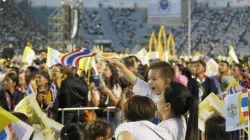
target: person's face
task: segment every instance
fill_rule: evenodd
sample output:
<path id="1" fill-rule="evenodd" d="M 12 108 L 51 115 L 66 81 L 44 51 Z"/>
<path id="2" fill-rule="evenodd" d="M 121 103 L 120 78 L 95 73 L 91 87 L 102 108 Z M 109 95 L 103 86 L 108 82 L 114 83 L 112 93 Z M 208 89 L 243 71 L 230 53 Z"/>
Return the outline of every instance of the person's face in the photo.
<path id="1" fill-rule="evenodd" d="M 163 116 L 170 111 L 170 103 L 166 103 L 165 100 L 164 94 L 163 92 L 160 96 L 160 97 L 157 104 L 157 108 L 159 112 L 161 115 L 162 116 Z"/>
<path id="2" fill-rule="evenodd" d="M 140 63 L 136 61 L 136 60 L 133 56 L 132 60 L 133 59 L 135 66 L 135 70 L 137 70 Z"/>
<path id="3" fill-rule="evenodd" d="M 161 72 L 160 70 L 156 69 L 151 69 L 150 71 L 149 69 L 148 78 L 148 82 L 149 86 L 154 94 L 159 94 L 163 92 L 161 91 L 163 91 L 167 84 L 167 80 L 162 77 Z"/>
<path id="4" fill-rule="evenodd" d="M 98 73 L 103 73 L 105 68 L 106 68 L 106 62 L 104 61 L 102 61 L 97 64 L 97 69 Z"/>
<path id="5" fill-rule="evenodd" d="M 240 71 L 238 67 L 237 66 L 233 66 L 232 69 L 232 76 L 237 79 L 238 79 L 240 75 Z"/>
<path id="6" fill-rule="evenodd" d="M 56 66 L 54 66 L 51 71 L 51 78 L 54 82 L 55 81 L 62 78 L 63 74 L 60 69 L 60 67 Z"/>
<path id="7" fill-rule="evenodd" d="M 107 79 L 111 78 L 112 74 L 112 73 L 109 67 L 107 65 L 103 72 L 103 76 L 106 80 Z"/>
<path id="8" fill-rule="evenodd" d="M 224 73 L 228 72 L 228 65 L 226 63 L 222 62 L 220 62 L 219 65 L 219 71 L 220 73 Z"/>
<path id="9" fill-rule="evenodd" d="M 189 65 L 188 63 L 188 67 L 192 74 L 196 73 L 195 72 L 195 65 L 193 63 L 190 63 Z"/>
<path id="10" fill-rule="evenodd" d="M 19 79 L 19 84 L 20 86 L 24 86 L 25 84 L 25 76 L 22 72 L 22 74 L 20 74 Z"/>
<path id="11" fill-rule="evenodd" d="M 30 70 L 27 69 L 25 72 L 25 80 L 27 81 L 31 80 L 30 77 L 31 74 Z"/>
<path id="12" fill-rule="evenodd" d="M 41 75 L 36 75 L 35 80 L 37 86 L 45 86 L 48 82 L 48 80 Z"/>
<path id="13" fill-rule="evenodd" d="M 205 72 L 205 68 L 199 63 L 196 63 L 195 66 L 195 72 L 196 74 L 200 74 Z"/>
<path id="14" fill-rule="evenodd" d="M 47 53 L 45 52 L 41 52 L 40 55 L 41 60 L 42 59 L 47 57 Z"/>
<path id="15" fill-rule="evenodd" d="M 73 74 L 73 68 L 69 66 L 66 66 L 65 68 L 65 72 L 64 70 L 65 74 L 70 75 L 68 74 Z"/>
<path id="16" fill-rule="evenodd" d="M 9 90 L 15 87 L 16 86 L 16 82 L 12 81 L 7 75 L 4 79 L 3 83 L 3 87 L 5 90 Z"/>

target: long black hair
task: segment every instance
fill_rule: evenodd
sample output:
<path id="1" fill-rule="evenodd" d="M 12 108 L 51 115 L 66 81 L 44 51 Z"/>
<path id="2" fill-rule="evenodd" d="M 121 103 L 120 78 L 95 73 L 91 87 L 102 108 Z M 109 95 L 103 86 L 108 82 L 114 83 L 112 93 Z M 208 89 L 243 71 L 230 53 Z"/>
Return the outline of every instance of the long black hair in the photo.
<path id="1" fill-rule="evenodd" d="M 165 102 L 171 104 L 171 110 L 172 110 L 175 117 L 181 117 L 182 115 L 186 115 L 189 110 L 189 118 L 187 122 L 187 128 L 185 140 L 194 140 L 198 139 L 198 99 L 190 94 L 188 88 L 181 84 L 176 82 L 172 82 L 165 88 L 164 93 Z"/>
<path id="2" fill-rule="evenodd" d="M 120 85 L 119 77 L 118 73 L 118 69 L 114 66 L 110 64 L 107 64 L 107 65 L 109 68 L 112 74 L 112 75 L 109 81 L 109 86 L 108 84 L 109 88 L 108 86 L 109 89 L 113 89 L 117 83 L 118 84 Z"/>
<path id="3" fill-rule="evenodd" d="M 12 72 L 9 73 L 4 76 L 7 77 L 11 79 L 12 81 L 16 83 L 15 88 L 14 86 L 15 90 L 18 86 L 19 88 L 19 78 L 16 73 Z"/>
<path id="4" fill-rule="evenodd" d="M 223 117 L 219 116 L 212 116 L 212 117 L 206 120 L 205 125 L 205 139 L 208 140 L 230 140 L 232 139 L 231 134 L 231 133 L 224 131 L 226 130 L 225 125 L 225 119 Z"/>

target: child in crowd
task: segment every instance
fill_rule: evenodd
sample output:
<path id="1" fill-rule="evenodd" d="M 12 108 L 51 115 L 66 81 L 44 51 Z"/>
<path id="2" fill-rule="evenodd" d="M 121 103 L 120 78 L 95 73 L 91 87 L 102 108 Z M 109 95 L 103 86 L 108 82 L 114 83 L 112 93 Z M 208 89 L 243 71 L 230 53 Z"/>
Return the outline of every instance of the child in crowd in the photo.
<path id="1" fill-rule="evenodd" d="M 124 75 L 127 80 L 134 85 L 133 90 L 133 92 L 137 95 L 145 96 L 149 97 L 156 103 L 157 103 L 159 96 L 167 85 L 172 81 L 174 80 L 175 75 L 175 71 L 171 65 L 169 63 L 165 62 L 162 61 L 151 64 L 149 68 L 148 77 L 148 83 L 135 76 L 133 72 L 132 72 L 128 69 L 121 63 L 117 60 L 111 60 L 111 63 L 118 67 Z"/>

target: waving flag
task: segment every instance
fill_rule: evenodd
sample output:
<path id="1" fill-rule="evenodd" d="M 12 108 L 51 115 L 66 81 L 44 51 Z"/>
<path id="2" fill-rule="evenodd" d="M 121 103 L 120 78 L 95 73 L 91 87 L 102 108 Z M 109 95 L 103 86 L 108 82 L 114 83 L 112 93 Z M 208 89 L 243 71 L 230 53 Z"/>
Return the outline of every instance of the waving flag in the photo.
<path id="1" fill-rule="evenodd" d="M 47 55 L 47 59 L 46 66 L 50 67 L 56 64 L 60 64 L 61 63 L 60 58 L 61 53 L 58 51 L 49 47 L 48 48 Z"/>
<path id="2" fill-rule="evenodd" d="M 54 102 L 57 96 L 57 93 L 56 84 L 53 82 L 50 87 L 50 90 L 52 94 L 53 102 Z"/>
<path id="3" fill-rule="evenodd" d="M 226 131 L 233 131 L 237 130 L 242 129 L 248 126 L 248 93 L 242 92 L 241 92 L 234 94 L 230 94 L 226 96 L 225 101 L 225 109 L 226 127 Z"/>
<path id="4" fill-rule="evenodd" d="M 93 52 L 93 51 L 85 49 L 85 48 L 80 47 L 74 51 L 63 56 L 61 59 L 62 64 L 66 66 L 71 66 L 76 67 L 79 63 L 80 59 L 86 57 L 91 57 L 96 55 L 97 54 Z"/>
<path id="5" fill-rule="evenodd" d="M 231 44 L 229 47 L 229 60 L 231 64 L 233 61 L 238 64 L 239 64 L 239 61 L 234 50 L 233 46 Z"/>
<path id="6" fill-rule="evenodd" d="M 248 104 L 248 90 L 249 89 L 246 88 L 242 89 L 242 94 L 241 109 L 242 113 L 244 117 L 248 116 L 249 115 L 249 111 L 248 108 L 249 110 L 248 106 L 249 102 Z"/>
<path id="7" fill-rule="evenodd" d="M 34 81 L 31 81 L 26 90 L 26 94 L 28 95 L 34 93 L 36 95 L 37 94 L 37 90 L 36 85 Z"/>
<path id="8" fill-rule="evenodd" d="M 28 64 L 29 65 L 31 65 L 33 61 L 36 57 L 35 52 L 31 49 L 33 48 L 27 47 L 26 46 L 23 54 L 22 62 L 24 62 Z"/>

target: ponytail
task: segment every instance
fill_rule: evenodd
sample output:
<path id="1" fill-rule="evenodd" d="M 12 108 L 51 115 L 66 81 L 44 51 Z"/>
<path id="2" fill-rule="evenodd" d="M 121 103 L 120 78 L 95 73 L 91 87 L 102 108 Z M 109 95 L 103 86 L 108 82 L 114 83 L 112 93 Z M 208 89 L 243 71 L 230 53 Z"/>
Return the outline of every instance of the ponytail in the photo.
<path id="1" fill-rule="evenodd" d="M 181 84 L 176 82 L 172 82 L 165 88 L 164 93 L 165 102 L 171 104 L 171 109 L 175 117 L 179 117 L 183 116 L 189 112 L 189 117 L 187 121 L 187 127 L 185 140 L 197 140 L 198 138 L 198 101 L 197 97 L 191 95 L 190 90 L 189 92 L 188 88 Z"/>
<path id="2" fill-rule="evenodd" d="M 187 122 L 187 128 L 185 140 L 197 140 L 198 138 L 198 132 L 199 134 L 198 127 L 198 100 L 197 98 L 193 96 L 189 96 L 187 99 L 187 104 L 189 108 L 189 116 Z"/>

